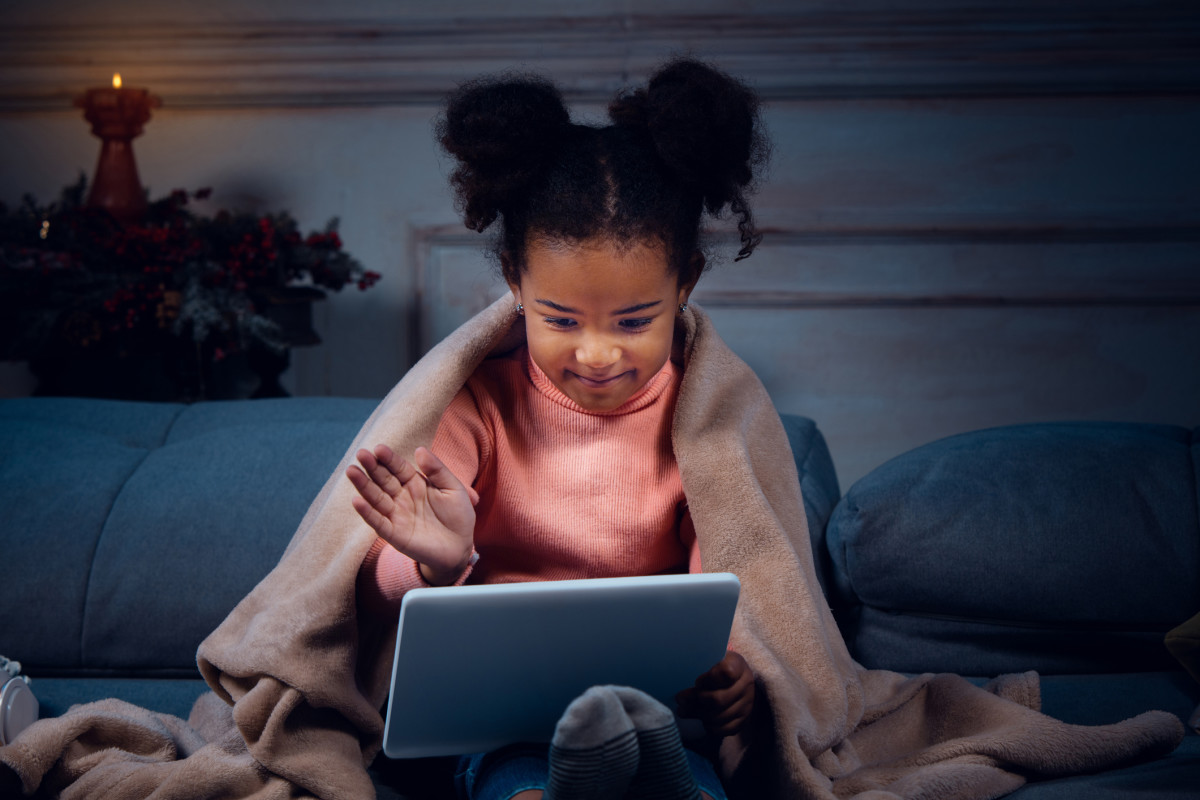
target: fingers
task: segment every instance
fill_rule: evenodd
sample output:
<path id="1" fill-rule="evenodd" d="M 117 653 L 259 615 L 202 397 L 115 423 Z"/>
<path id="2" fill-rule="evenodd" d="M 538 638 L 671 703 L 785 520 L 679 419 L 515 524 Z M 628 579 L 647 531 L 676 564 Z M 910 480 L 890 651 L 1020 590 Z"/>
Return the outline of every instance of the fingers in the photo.
<path id="1" fill-rule="evenodd" d="M 727 688 L 734 685 L 743 671 L 738 663 L 730 657 L 737 654 L 730 653 L 707 672 L 697 678 L 695 684 L 696 688 L 703 690 L 717 690 Z"/>
<path id="2" fill-rule="evenodd" d="M 718 736 L 727 736 L 740 731 L 750 718 L 754 705 L 753 694 L 738 695 L 728 702 L 697 693 L 680 699 L 678 712 L 681 717 L 701 720 L 706 730 Z"/>
<path id="3" fill-rule="evenodd" d="M 390 541 L 394 528 L 392 518 L 398 508 L 410 504 L 402 490 L 402 478 L 410 480 L 417 471 L 401 459 L 397 459 L 388 447 L 380 445 L 373 452 L 362 448 L 356 454 L 359 464 L 347 466 L 346 474 L 358 493 L 358 497 L 352 498 L 352 505 L 363 520 L 381 536 Z"/>
<path id="4" fill-rule="evenodd" d="M 346 470 L 346 474 L 360 495 L 352 498 L 352 505 L 361 518 L 381 536 L 387 538 L 392 528 L 390 521 L 386 514 L 394 505 L 392 501 L 367 475 L 362 469 L 355 465 L 350 465 Z"/>
<path id="5" fill-rule="evenodd" d="M 380 444 L 372 451 L 361 449 L 355 454 L 363 471 L 378 488 L 391 497 L 396 497 L 401 489 L 418 474 L 423 474 L 429 486 L 437 489 L 463 491 L 467 493 L 473 506 L 479 502 L 479 495 L 473 488 L 464 486 L 452 472 L 427 448 L 418 447 L 414 455 L 416 466 L 396 454 L 388 446 Z M 347 473 L 353 482 L 356 477 L 349 467 Z"/>
<path id="6" fill-rule="evenodd" d="M 386 445 L 381 444 L 376 446 L 375 451 L 359 450 L 357 456 L 360 463 L 377 486 L 392 497 L 397 496 L 404 485 L 417 475 L 417 469 L 403 458 L 397 455 Z"/>
<path id="7" fill-rule="evenodd" d="M 360 469 L 352 465 L 347 468 L 346 474 L 365 498 L 377 506 L 375 491 L 370 490 L 372 486 L 390 498 L 396 498 L 405 484 L 418 474 L 416 468 L 400 457 L 395 455 L 386 445 L 378 445 L 373 452 L 365 449 L 358 450 L 356 454 Z"/>
<path id="8" fill-rule="evenodd" d="M 445 491 L 467 491 L 467 487 L 445 466 L 441 460 L 428 449 L 423 447 L 418 447 L 414 454 L 414 459 L 427 480 L 429 485 L 433 488 Z M 474 493 L 472 499 L 472 505 L 478 502 L 478 494 Z"/>
<path id="9" fill-rule="evenodd" d="M 349 465 L 346 470 L 346 475 L 359 493 L 361 498 L 374 506 L 383 505 L 391 499 L 359 465 Z"/>
<path id="10" fill-rule="evenodd" d="M 411 463 L 381 443 L 372 450 L 360 449 L 355 454 L 358 464 L 350 464 L 345 471 L 359 495 L 352 499 L 356 511 L 377 533 L 402 552 L 406 552 L 412 536 L 430 533 L 440 537 L 443 529 L 468 538 L 474 527 L 473 507 L 480 501 L 478 491 L 466 486 L 427 448 L 417 448 Z"/>
<path id="11" fill-rule="evenodd" d="M 745 725 L 753 710 L 755 699 L 754 674 L 745 661 L 738 653 L 730 651 L 723 660 L 697 679 L 695 686 L 676 695 L 680 716 L 700 719 L 710 733 L 720 736 L 726 736 L 735 733 Z"/>
<path id="12" fill-rule="evenodd" d="M 706 690 L 695 686 L 675 696 L 681 707 L 681 715 L 684 711 L 691 712 L 685 715 L 701 718 L 708 718 L 718 715 L 725 709 L 734 705 L 742 698 L 748 695 L 752 697 L 753 691 L 753 678 L 748 678 L 737 681 L 734 685 L 718 690 Z"/>
<path id="13" fill-rule="evenodd" d="M 722 737 L 736 734 L 745 726 L 751 715 L 753 708 L 753 698 L 740 698 L 737 702 L 716 715 L 703 720 L 705 729 L 711 734 Z"/>
<path id="14" fill-rule="evenodd" d="M 393 527 L 389 519 L 361 497 L 353 497 L 352 502 L 353 507 L 363 520 L 381 537 L 386 540 L 390 540 Z"/>
<path id="15" fill-rule="evenodd" d="M 702 692 L 695 689 L 686 690 L 677 695 L 678 712 L 681 717 L 700 719 L 708 731 L 717 735 L 725 736 L 739 731 L 749 718 L 754 706 L 754 694 L 752 681 L 749 687 L 738 686 L 718 692 Z"/>

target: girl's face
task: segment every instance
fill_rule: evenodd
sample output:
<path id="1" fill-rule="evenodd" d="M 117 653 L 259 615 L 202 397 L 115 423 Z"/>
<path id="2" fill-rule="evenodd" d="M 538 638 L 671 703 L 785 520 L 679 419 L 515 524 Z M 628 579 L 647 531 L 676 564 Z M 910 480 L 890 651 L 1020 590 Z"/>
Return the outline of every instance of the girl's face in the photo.
<path id="1" fill-rule="evenodd" d="M 560 391 L 586 409 L 600 412 L 616 409 L 638 392 L 665 364 L 672 350 L 675 317 L 680 304 L 686 302 L 691 286 L 681 286 L 677 276 L 669 270 L 665 247 L 642 243 L 622 249 L 602 237 L 580 243 L 531 241 L 526 251 L 526 267 L 517 284 L 509 284 L 517 302 L 523 305 L 528 345 L 532 359 Z"/>

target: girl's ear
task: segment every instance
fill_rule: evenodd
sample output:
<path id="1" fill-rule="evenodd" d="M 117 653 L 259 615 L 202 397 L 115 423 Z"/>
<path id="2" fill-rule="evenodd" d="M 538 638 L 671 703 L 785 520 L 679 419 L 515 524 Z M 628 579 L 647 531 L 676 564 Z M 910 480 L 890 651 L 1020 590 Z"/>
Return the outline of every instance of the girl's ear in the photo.
<path id="1" fill-rule="evenodd" d="M 518 306 L 521 305 L 520 283 L 514 278 L 517 274 L 513 267 L 511 256 L 506 250 L 500 254 L 501 268 L 507 284 Z"/>
<path id="2" fill-rule="evenodd" d="M 686 304 L 688 299 L 705 267 L 706 260 L 701 250 L 695 250 L 689 260 L 688 265 L 688 272 L 686 276 L 681 275 L 679 287 L 679 304 Z"/>

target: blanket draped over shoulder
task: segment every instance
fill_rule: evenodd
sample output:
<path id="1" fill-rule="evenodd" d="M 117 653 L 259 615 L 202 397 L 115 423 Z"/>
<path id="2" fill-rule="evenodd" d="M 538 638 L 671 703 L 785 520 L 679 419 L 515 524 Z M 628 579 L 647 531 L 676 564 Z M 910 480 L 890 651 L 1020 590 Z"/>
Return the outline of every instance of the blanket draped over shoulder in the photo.
<path id="1" fill-rule="evenodd" d="M 722 343 L 705 314 L 693 304 L 679 327 L 685 370 L 673 424 L 673 443 L 706 570 L 735 572 L 743 584 L 732 643 L 751 665 L 759 682 L 757 713 L 745 732 L 723 742 L 719 764 L 733 793 L 756 798 L 993 798 L 1018 788 L 1028 778 L 1090 772 L 1168 753 L 1182 739 L 1183 727 L 1175 716 L 1154 710 L 1114 725 L 1085 727 L 1066 724 L 1040 714 L 1037 674 L 1004 675 L 982 689 L 955 675 L 906 676 L 861 668 L 848 654 L 816 579 L 795 465 L 776 409 L 755 374 Z M 483 358 L 519 347 L 524 331 L 508 297 L 477 315 L 423 358 L 382 401 L 313 503 L 278 564 L 201 645 L 197 660 L 211 690 L 198 700 L 187 722 L 113 700 L 75 707 L 61 718 L 39 721 L 0 753 L 0 763 L 15 772 L 26 793 L 38 788 L 65 798 L 318 798 L 348 800 L 375 796 L 367 768 L 380 748 L 395 628 L 358 615 L 355 597 L 356 571 L 376 536 L 355 514 L 344 470 L 358 448 L 385 442 L 403 455 L 431 442 L 443 410 Z"/>

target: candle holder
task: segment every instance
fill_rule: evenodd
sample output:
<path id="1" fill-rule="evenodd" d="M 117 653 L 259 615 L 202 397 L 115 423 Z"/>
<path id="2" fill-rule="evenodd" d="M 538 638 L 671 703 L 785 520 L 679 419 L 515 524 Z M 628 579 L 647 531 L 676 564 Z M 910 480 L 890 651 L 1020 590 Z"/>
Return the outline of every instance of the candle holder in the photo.
<path id="1" fill-rule="evenodd" d="M 112 87 L 91 88 L 75 99 L 75 105 L 84 109 L 84 117 L 91 125 L 91 132 L 103 141 L 95 173 L 86 203 L 88 207 L 104 209 L 120 222 L 125 223 L 139 219 L 147 208 L 145 192 L 139 178 L 132 148 L 132 140 L 141 134 L 153 108 L 161 107 L 161 99 L 143 88 L 121 88 L 118 74 Z"/>

